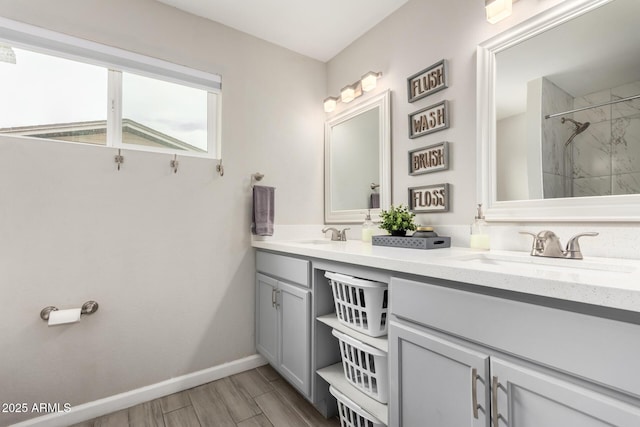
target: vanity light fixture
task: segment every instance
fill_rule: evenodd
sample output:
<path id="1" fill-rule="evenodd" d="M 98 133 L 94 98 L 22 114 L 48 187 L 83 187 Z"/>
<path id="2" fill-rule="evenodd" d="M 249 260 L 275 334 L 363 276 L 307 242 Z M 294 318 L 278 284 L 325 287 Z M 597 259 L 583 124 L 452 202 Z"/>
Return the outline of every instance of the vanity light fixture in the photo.
<path id="1" fill-rule="evenodd" d="M 370 71 L 361 78 L 361 86 L 363 91 L 368 92 L 376 88 L 377 83 L 377 79 L 381 77 L 382 73 L 378 72 L 374 72 Z"/>
<path id="2" fill-rule="evenodd" d="M 485 4 L 486 16 L 488 23 L 494 24 L 511 15 L 512 11 L 512 0 L 485 0 Z"/>
<path id="3" fill-rule="evenodd" d="M 348 103 L 361 96 L 364 92 L 368 92 L 376 88 L 377 80 L 382 76 L 382 72 L 373 72 L 371 71 L 362 76 L 361 80 L 358 81 L 341 89 L 340 93 L 340 97 L 328 97 L 323 101 L 324 107 L 324 111 L 328 113 L 334 111 L 338 102 Z"/>
<path id="4" fill-rule="evenodd" d="M 352 101 L 356 98 L 356 93 L 357 83 L 356 85 L 352 85 L 346 86 L 341 90 L 340 94 L 340 98 L 343 103 L 348 103 Z"/>
<path id="5" fill-rule="evenodd" d="M 329 97 L 324 100 L 324 111 L 328 113 L 332 111 L 336 108 L 339 98 L 335 97 Z"/>

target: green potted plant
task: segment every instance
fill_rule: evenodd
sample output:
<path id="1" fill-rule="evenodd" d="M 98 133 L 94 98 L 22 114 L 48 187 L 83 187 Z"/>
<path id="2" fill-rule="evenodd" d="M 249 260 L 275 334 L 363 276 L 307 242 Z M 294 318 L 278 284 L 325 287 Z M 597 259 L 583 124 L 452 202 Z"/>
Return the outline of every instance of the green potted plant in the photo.
<path id="1" fill-rule="evenodd" d="M 416 226 L 414 220 L 415 215 L 408 210 L 408 207 L 401 204 L 396 207 L 391 206 L 389 210 L 381 210 L 380 217 L 382 221 L 379 226 L 381 229 L 385 230 L 394 236 L 405 236 L 408 229 L 409 230 L 416 230 Z"/>

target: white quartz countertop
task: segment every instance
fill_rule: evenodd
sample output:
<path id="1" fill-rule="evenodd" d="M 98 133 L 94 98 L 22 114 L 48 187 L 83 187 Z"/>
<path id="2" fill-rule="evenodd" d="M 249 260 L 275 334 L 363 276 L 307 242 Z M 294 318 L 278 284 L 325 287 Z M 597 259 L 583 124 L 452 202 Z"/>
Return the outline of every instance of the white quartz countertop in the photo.
<path id="1" fill-rule="evenodd" d="M 335 242 L 318 240 L 284 241 L 253 241 L 254 248 L 320 259 L 353 264 L 380 269 L 448 280 L 494 288 L 636 312 L 640 312 L 640 261 L 634 260 L 586 257 L 582 260 L 576 260 L 533 257 L 527 252 L 499 251 L 476 251 L 466 248 L 448 248 L 428 250 L 410 249 L 376 246 L 360 241 Z"/>

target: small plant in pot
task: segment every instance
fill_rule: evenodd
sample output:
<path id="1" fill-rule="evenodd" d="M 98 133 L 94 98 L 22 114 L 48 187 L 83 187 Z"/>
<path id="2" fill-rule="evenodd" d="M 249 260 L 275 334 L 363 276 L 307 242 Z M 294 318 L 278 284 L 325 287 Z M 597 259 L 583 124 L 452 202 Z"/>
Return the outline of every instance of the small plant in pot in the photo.
<path id="1" fill-rule="evenodd" d="M 416 226 L 414 220 L 415 215 L 409 211 L 407 206 L 399 205 L 395 207 L 391 206 L 389 210 L 381 210 L 380 217 L 382 221 L 378 227 L 385 230 L 394 236 L 405 236 L 408 229 L 409 230 L 416 230 Z"/>

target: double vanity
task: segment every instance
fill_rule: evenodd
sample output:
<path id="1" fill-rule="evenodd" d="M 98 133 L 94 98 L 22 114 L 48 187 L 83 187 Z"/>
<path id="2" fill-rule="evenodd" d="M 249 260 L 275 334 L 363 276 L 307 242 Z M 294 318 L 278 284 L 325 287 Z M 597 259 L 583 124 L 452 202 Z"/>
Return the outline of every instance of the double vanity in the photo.
<path id="1" fill-rule="evenodd" d="M 393 427 L 423 425 L 426 419 L 439 426 L 635 426 L 640 425 L 640 313 L 640 268 L 635 261 L 589 258 L 578 260 L 534 257 L 524 252 L 494 251 L 479 252 L 457 247 L 426 251 L 375 246 L 359 241 L 308 240 L 304 241 L 256 241 L 257 296 L 256 335 L 258 351 L 325 415 L 333 415 L 336 405 L 328 390 L 330 384 L 374 417 Z M 324 274 L 328 271 L 389 284 L 389 336 L 377 338 L 358 337 L 368 344 L 388 353 L 389 405 L 380 404 L 342 380 L 338 342 L 330 332 L 338 328 L 331 288 Z"/>

